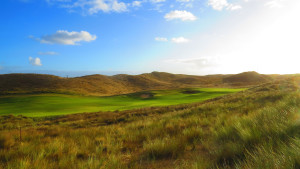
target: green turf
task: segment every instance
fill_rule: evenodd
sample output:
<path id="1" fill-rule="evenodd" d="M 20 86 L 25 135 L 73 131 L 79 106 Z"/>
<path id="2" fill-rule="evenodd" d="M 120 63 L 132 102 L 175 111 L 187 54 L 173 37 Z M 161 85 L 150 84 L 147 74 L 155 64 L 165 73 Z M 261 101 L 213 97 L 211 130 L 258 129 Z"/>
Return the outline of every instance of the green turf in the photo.
<path id="1" fill-rule="evenodd" d="M 10 96 L 4 96 L 0 97 L 0 115 L 6 115 L 10 114 L 17 115 L 23 115 L 31 117 L 61 115 L 77 113 L 88 112 L 106 111 L 125 110 L 144 107 L 173 105 L 180 104 L 198 102 L 213 98 L 227 94 L 240 91 L 245 89 L 208 88 L 196 88 L 192 89 L 164 90 L 146 92 L 142 92 L 124 95 L 112 96 L 106 97 L 84 96 L 65 95 L 53 94 L 30 95 Z"/>

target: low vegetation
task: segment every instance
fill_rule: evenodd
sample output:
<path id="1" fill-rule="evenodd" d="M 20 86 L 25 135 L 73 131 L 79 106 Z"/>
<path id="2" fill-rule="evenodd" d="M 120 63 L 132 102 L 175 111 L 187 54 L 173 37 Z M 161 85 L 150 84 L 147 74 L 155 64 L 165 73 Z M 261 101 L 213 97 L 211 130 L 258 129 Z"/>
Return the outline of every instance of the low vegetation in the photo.
<path id="1" fill-rule="evenodd" d="M 298 91 L 298 82 L 291 79 L 287 81 L 280 81 L 266 84 L 232 94 L 226 95 L 199 103 L 158 107 L 112 112 L 105 112 L 78 114 L 56 117 L 42 117 L 36 118 L 8 115 L 0 117 L 0 168 L 34 168 L 38 169 L 61 168 L 168 168 L 196 168 L 300 168 L 300 123 L 299 119 L 300 95 Z"/>

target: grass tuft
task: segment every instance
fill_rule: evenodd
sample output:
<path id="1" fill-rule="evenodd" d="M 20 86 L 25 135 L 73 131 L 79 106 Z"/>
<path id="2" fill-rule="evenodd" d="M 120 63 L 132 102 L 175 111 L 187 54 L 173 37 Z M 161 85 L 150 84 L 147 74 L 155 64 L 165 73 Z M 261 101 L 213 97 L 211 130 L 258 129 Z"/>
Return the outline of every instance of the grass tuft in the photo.
<path id="1" fill-rule="evenodd" d="M 0 149 L 9 149 L 13 146 L 15 145 L 15 140 L 13 136 L 8 133 L 1 133 L 0 136 Z"/>
<path id="2" fill-rule="evenodd" d="M 143 147 L 144 152 L 143 153 L 144 157 L 150 159 L 158 159 L 175 158 L 179 156 L 184 150 L 184 144 L 180 143 L 181 142 L 176 141 L 176 139 L 168 137 L 163 138 L 165 139 L 156 139 L 152 141 L 148 142 L 145 143 Z"/>

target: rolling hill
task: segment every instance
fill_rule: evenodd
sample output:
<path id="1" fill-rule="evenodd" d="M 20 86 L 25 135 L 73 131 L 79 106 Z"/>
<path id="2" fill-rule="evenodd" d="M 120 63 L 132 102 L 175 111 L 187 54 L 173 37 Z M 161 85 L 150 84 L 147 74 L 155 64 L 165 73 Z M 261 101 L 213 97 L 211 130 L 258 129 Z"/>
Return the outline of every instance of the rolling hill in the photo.
<path id="1" fill-rule="evenodd" d="M 235 75 L 230 76 L 223 79 L 224 84 L 225 83 L 242 84 L 254 84 L 270 82 L 272 79 L 272 78 L 266 75 L 263 75 L 253 71 L 251 72 L 246 72 Z"/>
<path id="2" fill-rule="evenodd" d="M 0 75 L 0 95 L 15 94 L 51 93 L 77 94 L 84 95 L 106 96 L 130 93 L 148 90 L 155 90 L 170 89 L 192 87 L 237 87 L 235 86 L 243 87 L 251 85 L 255 85 L 269 82 L 277 78 L 281 77 L 280 75 L 276 76 L 262 75 L 255 72 L 247 72 L 235 75 L 216 75 L 198 76 L 192 75 L 174 74 L 162 72 L 154 72 L 137 75 L 130 75 L 122 74 L 111 76 L 100 75 L 98 74 L 72 78 L 65 78 L 53 75 L 37 74 L 8 74 Z"/>

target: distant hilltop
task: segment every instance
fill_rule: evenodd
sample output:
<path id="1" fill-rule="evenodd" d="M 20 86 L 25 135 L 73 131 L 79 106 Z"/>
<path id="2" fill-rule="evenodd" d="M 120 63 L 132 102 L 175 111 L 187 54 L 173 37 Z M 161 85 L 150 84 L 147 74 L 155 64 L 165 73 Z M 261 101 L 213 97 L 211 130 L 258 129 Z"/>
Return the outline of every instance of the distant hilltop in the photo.
<path id="1" fill-rule="evenodd" d="M 172 89 L 175 88 L 202 87 L 243 87 L 255 85 L 272 81 L 274 80 L 289 77 L 286 75 L 263 75 L 256 72 L 248 72 L 232 75 L 213 75 L 201 76 L 178 74 L 174 74 L 163 72 L 153 72 L 137 75 L 132 75 L 122 74 L 111 76 L 107 76 L 98 74 L 71 78 L 65 78 L 57 76 L 44 74 L 8 74 L 0 75 L 0 95 L 17 94 L 51 93 L 77 94 L 84 95 L 88 95 L 105 96 L 129 93 L 148 90 Z"/>
<path id="2" fill-rule="evenodd" d="M 254 83 L 259 82 L 263 83 L 268 82 L 273 79 L 269 76 L 260 74 L 254 71 L 249 71 L 251 72 L 245 72 L 238 74 L 223 78 L 223 82 L 228 83 Z"/>

